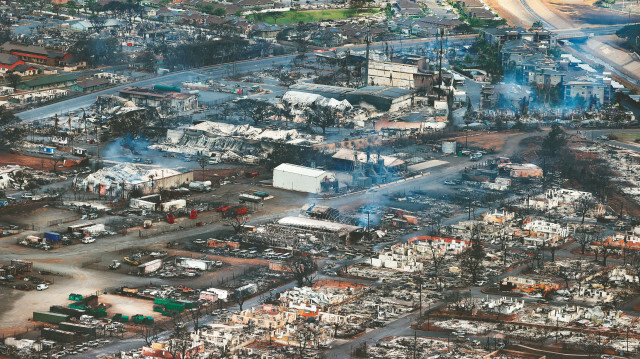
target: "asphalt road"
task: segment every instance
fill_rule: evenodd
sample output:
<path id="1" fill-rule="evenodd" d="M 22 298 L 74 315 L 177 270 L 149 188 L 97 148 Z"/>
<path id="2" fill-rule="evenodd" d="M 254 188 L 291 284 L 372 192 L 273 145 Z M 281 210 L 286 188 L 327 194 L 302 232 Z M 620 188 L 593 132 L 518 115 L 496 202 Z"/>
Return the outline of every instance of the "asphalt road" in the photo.
<path id="1" fill-rule="evenodd" d="M 574 25 L 565 21 L 548 9 L 544 3 L 539 0 L 520 0 L 527 11 L 544 24 L 544 27 L 557 33 L 560 39 L 565 35 L 565 37 L 570 36 L 581 37 L 593 34 L 594 36 L 605 35 L 610 35 L 625 25 L 613 25 L 598 27 L 592 27 L 581 29 L 574 28 Z M 604 66 L 607 70 L 612 72 L 623 79 L 640 87 L 640 82 L 638 78 L 629 76 L 619 70 L 617 66 L 605 59 L 602 59 L 585 51 L 576 45 L 568 45 L 563 47 L 565 50 L 574 49 L 573 54 L 578 58 L 588 63 L 596 63 Z"/>
<path id="2" fill-rule="evenodd" d="M 219 79 L 229 75 L 229 63 L 201 68 L 171 73 L 153 78 L 133 82 L 52 104 L 16 114 L 24 121 L 33 121 L 53 116 L 54 114 L 63 115 L 70 111 L 75 111 L 81 108 L 87 108 L 93 104 L 98 96 L 115 94 L 120 90 L 129 86 L 151 86 L 161 84 L 172 85 L 176 83 L 192 81 L 200 77 L 207 76 L 214 79 Z M 239 73 L 263 69 L 276 65 L 285 65 L 290 63 L 296 55 L 287 55 L 282 56 L 254 59 L 238 62 L 235 70 Z M 405 49 L 413 49 L 434 42 L 436 38 L 399 41 L 390 41 L 389 44 L 401 45 Z M 474 41 L 475 36 L 453 36 L 448 38 L 449 43 L 465 43 Z M 346 46 L 338 48 L 338 52 L 349 50 L 362 50 L 364 45 Z M 384 44 L 376 43 L 371 45 L 371 49 L 381 49 Z M 311 56 L 315 54 L 311 52 L 306 55 Z"/>

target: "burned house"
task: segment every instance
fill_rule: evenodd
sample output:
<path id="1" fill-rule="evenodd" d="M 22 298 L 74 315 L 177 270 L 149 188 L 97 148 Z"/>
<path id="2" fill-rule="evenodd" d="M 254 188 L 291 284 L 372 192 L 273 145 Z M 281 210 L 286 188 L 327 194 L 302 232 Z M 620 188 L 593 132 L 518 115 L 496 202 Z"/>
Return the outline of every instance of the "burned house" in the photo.
<path id="1" fill-rule="evenodd" d="M 162 90 L 137 87 L 127 87 L 119 91 L 119 95 L 124 98 L 132 101 L 135 105 L 139 106 L 159 108 L 159 109 L 180 112 L 188 111 L 196 109 L 198 106 L 198 95 L 171 91 L 162 91 Z"/>

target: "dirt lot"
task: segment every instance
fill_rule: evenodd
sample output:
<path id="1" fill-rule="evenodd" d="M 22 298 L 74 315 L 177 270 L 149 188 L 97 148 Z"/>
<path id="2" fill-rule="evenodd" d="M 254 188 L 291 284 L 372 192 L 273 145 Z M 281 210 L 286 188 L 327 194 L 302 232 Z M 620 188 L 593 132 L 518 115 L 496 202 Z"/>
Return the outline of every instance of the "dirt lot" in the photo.
<path id="1" fill-rule="evenodd" d="M 485 0 L 485 3 L 497 12 L 500 16 L 504 18 L 512 25 L 526 27 L 530 26 L 537 20 L 522 4 L 519 0 Z"/>
<path id="2" fill-rule="evenodd" d="M 623 24 L 631 22 L 638 22 L 640 17 L 636 15 L 629 16 L 629 14 L 601 7 L 594 5 L 595 0 L 535 0 L 539 1 L 546 6 L 562 19 L 569 22 L 575 22 L 582 25 L 602 25 Z"/>
<path id="3" fill-rule="evenodd" d="M 39 170 L 49 171 L 53 171 L 54 161 L 50 158 L 32 156 L 21 154 L 13 154 L 5 152 L 0 152 L 0 166 L 11 165 L 19 165 L 28 167 Z M 66 160 L 64 167 L 62 163 L 57 164 L 59 168 L 71 168 L 79 164 L 73 160 Z"/>
<path id="4" fill-rule="evenodd" d="M 111 317 L 114 313 L 120 313 L 124 315 L 132 316 L 136 314 L 141 314 L 147 316 L 157 317 L 159 313 L 153 312 L 153 301 L 130 297 L 126 297 L 108 294 L 106 295 L 102 294 L 99 301 L 107 305 L 107 310 Z"/>
<path id="5" fill-rule="evenodd" d="M 593 5 L 594 0 L 527 0 L 527 3 L 534 12 L 559 29 L 586 26 L 620 24 L 640 21 L 640 16 L 632 15 L 630 20 L 628 13 L 600 7 Z M 538 19 L 523 6 L 520 0 L 485 0 L 485 2 L 512 25 L 528 27 Z"/>
<path id="6" fill-rule="evenodd" d="M 5 224 L 23 226 L 33 226 L 42 228 L 47 226 L 48 221 L 64 218 L 69 218 L 77 215 L 75 212 L 68 210 L 49 207 L 32 208 L 20 209 L 20 207 L 10 208 L 10 211 L 0 211 L 0 225 Z"/>
<path id="7" fill-rule="evenodd" d="M 473 147 L 480 148 L 488 150 L 494 150 L 498 152 L 502 151 L 507 140 L 510 136 L 520 133 L 518 132 L 501 132 L 499 133 L 481 133 L 477 134 L 473 133 L 469 135 L 468 140 L 468 146 Z M 456 139 L 458 143 L 464 145 L 466 140 L 464 136 Z"/>

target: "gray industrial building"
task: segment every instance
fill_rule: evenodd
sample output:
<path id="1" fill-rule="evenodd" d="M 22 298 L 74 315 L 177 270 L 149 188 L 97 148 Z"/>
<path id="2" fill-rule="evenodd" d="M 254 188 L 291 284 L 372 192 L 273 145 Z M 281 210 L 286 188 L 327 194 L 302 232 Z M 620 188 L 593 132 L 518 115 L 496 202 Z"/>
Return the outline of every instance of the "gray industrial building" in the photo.
<path id="1" fill-rule="evenodd" d="M 413 96 L 413 91 L 396 87 L 380 86 L 367 86 L 356 89 L 343 87 L 306 83 L 300 83 L 290 86 L 290 90 L 320 95 L 330 98 L 341 100 L 347 99 L 353 106 L 361 102 L 365 102 L 374 106 L 381 111 L 388 111 L 393 112 L 403 108 L 411 107 Z"/>
<path id="2" fill-rule="evenodd" d="M 367 86 L 355 90 L 347 94 L 347 100 L 351 103 L 366 102 L 374 106 L 379 110 L 394 112 L 404 108 L 411 107 L 413 96 L 413 92 L 410 90 L 394 87 L 376 86 Z"/>

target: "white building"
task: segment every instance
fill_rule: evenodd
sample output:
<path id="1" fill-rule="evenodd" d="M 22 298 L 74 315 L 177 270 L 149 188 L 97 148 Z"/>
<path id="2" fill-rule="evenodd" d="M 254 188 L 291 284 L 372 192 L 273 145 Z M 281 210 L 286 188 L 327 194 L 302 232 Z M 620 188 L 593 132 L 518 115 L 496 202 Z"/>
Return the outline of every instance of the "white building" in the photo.
<path id="1" fill-rule="evenodd" d="M 334 174 L 325 170 L 317 169 L 291 164 L 283 163 L 275 168 L 273 174 L 273 186 L 275 187 L 302 192 L 313 193 L 319 193 L 323 192 L 322 183 L 335 183 L 336 179 Z"/>
<path id="2" fill-rule="evenodd" d="M 524 230 L 529 232 L 529 236 L 533 238 L 538 238 L 547 242 L 551 241 L 553 243 L 566 239 L 569 235 L 569 230 L 566 226 L 556 223 L 550 222 L 540 219 L 534 219 L 528 218 L 523 225 Z"/>
<path id="3" fill-rule="evenodd" d="M 393 246 L 390 251 L 381 252 L 377 258 L 371 258 L 371 266 L 379 268 L 386 268 L 409 272 L 421 271 L 424 267 L 424 263 L 428 263 L 433 260 L 434 256 L 439 257 L 447 255 L 456 255 L 462 253 L 469 246 L 469 241 L 446 238 L 424 236 L 426 237 L 417 237 L 410 239 L 405 243 L 399 243 Z"/>
<path id="4" fill-rule="evenodd" d="M 593 195 L 588 192 L 579 191 L 561 188 L 556 189 L 549 189 L 543 194 L 529 199 L 528 205 L 533 208 L 540 210 L 552 209 L 563 206 L 572 206 L 579 200 L 582 198 L 586 198 L 593 201 Z M 525 205 L 527 200 L 525 198 Z"/>

